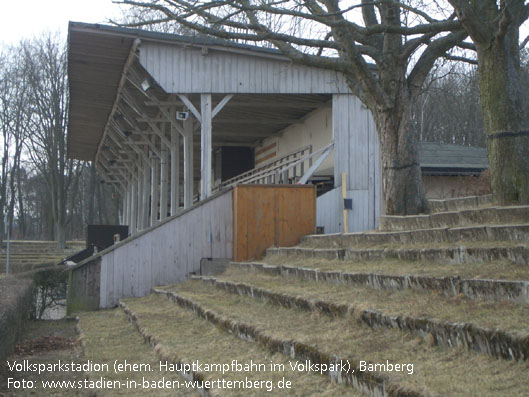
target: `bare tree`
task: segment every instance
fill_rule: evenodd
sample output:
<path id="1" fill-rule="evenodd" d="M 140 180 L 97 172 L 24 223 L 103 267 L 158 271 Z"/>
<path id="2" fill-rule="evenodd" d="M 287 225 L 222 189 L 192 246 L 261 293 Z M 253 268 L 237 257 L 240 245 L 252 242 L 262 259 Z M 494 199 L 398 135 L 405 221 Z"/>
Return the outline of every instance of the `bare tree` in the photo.
<path id="1" fill-rule="evenodd" d="M 31 138 L 28 142 L 28 152 L 36 169 L 44 176 L 51 200 L 51 208 L 55 229 L 55 234 L 59 248 L 64 248 L 66 239 L 66 226 L 71 219 L 69 210 L 75 201 L 76 189 L 82 167 L 79 161 L 67 159 L 66 152 L 66 135 L 68 102 L 66 52 L 64 45 L 51 35 L 47 35 L 42 39 L 27 43 L 23 47 L 27 72 L 31 94 L 31 110 L 32 131 Z"/>
<path id="2" fill-rule="evenodd" d="M 433 71 L 428 78 L 421 94 L 417 99 L 412 108 L 412 119 L 411 126 L 415 129 L 420 141 L 443 143 L 449 143 L 470 146 L 485 147 L 486 145 L 481 109 L 479 102 L 479 92 L 477 78 L 477 71 L 475 66 L 469 67 L 464 64 L 450 62 Z"/>
<path id="3" fill-rule="evenodd" d="M 0 183 L 0 207 L 2 214 L 0 221 L 0 244 L 2 241 L 5 227 L 3 214 L 8 214 L 9 223 L 8 228 L 12 227 L 14 208 L 17 195 L 17 185 L 20 168 L 21 157 L 24 141 L 27 136 L 27 116 L 26 109 L 28 102 L 27 83 L 24 71 L 20 65 L 20 56 L 13 47 L 0 54 L 0 129 L 2 133 L 2 153 Z"/>
<path id="4" fill-rule="evenodd" d="M 481 106 L 483 111 L 491 175 L 491 183 L 495 201 L 500 204 L 519 203 L 529 205 L 529 102 L 527 85 L 522 84 L 527 81 L 521 74 L 520 49 L 527 44 L 529 38 L 524 39 L 520 45 L 520 26 L 529 18 L 529 3 L 525 0 L 494 1 L 482 0 L 449 0 L 456 10 L 458 18 L 474 42 L 477 55 Z"/>
<path id="5" fill-rule="evenodd" d="M 242 40 L 260 43 L 270 42 L 294 62 L 343 72 L 351 90 L 372 112 L 377 128 L 381 145 L 383 194 L 388 214 L 414 214 L 427 210 L 417 155 L 417 138 L 410 129 L 410 106 L 419 93 L 425 79 L 437 59 L 446 55 L 450 49 L 465 39 L 466 35 L 453 15 L 445 13 L 440 6 L 433 9 L 431 16 L 423 9 L 416 8 L 410 1 L 379 1 L 341 2 L 337 0 L 307 1 L 196 1 L 178 0 L 144 1 L 124 0 L 119 3 L 156 11 L 164 15 L 160 18 L 147 20 L 126 26 L 138 26 L 175 21 L 184 27 L 208 35 L 231 40 Z"/>

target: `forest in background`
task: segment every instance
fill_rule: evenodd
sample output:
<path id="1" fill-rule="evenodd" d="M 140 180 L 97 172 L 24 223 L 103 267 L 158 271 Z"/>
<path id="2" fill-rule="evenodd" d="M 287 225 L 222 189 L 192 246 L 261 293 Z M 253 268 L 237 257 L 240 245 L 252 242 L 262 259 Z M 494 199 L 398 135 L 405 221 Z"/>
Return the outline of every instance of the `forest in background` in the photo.
<path id="1" fill-rule="evenodd" d="M 66 150 L 69 100 L 68 93 L 66 44 L 57 35 L 44 34 L 41 38 L 22 42 L 15 46 L 0 49 L 0 127 L 2 134 L 2 142 L 0 148 L 2 152 L 0 182 L 0 205 L 3 215 L 0 220 L 0 242 L 5 238 L 5 230 L 9 228 L 12 239 L 57 240 L 60 247 L 68 239 L 83 239 L 85 224 L 117 224 L 117 197 L 111 186 L 104 183 L 90 163 L 69 159 Z"/>

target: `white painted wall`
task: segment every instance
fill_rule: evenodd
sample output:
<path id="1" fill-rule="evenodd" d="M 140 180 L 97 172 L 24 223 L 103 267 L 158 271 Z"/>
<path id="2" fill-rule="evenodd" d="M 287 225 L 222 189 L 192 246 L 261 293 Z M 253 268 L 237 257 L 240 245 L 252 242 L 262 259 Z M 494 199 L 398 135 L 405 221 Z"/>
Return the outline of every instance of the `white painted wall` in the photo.
<path id="1" fill-rule="evenodd" d="M 142 65 L 167 93 L 270 93 L 299 94 L 350 93 L 342 73 L 296 64 L 284 57 L 254 50 L 244 50 L 227 47 L 222 49 L 203 46 L 197 46 L 175 41 L 170 44 L 143 40 L 140 49 L 139 59 Z"/>
<path id="2" fill-rule="evenodd" d="M 199 272 L 201 258 L 231 258 L 232 254 L 233 230 L 232 191 L 229 190 L 182 213 L 167 219 L 110 249 L 102 254 L 100 280 L 100 308 L 108 308 L 116 305 L 121 297 L 140 297 L 148 294 L 153 286 L 171 284 L 185 280 L 191 272 Z"/>
<path id="3" fill-rule="evenodd" d="M 295 151 L 305 146 L 312 144 L 312 151 L 314 152 L 330 143 L 332 139 L 332 110 L 328 105 L 312 112 L 303 120 L 298 123 L 292 125 L 281 131 L 279 136 L 269 138 L 265 139 L 261 145 L 256 147 L 256 151 L 275 142 L 277 143 L 277 151 L 276 156 L 258 165 L 260 166 L 273 161 L 287 154 Z M 332 175 L 334 166 L 334 155 L 332 152 L 321 165 L 315 175 Z"/>

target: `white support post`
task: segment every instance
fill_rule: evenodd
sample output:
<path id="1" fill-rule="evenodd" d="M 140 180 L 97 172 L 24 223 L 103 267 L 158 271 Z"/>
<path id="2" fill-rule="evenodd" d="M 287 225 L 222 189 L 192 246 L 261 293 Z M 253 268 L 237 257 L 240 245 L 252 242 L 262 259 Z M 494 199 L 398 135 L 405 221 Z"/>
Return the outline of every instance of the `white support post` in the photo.
<path id="1" fill-rule="evenodd" d="M 122 222 L 120 222 L 124 225 L 128 225 L 129 223 L 129 194 L 128 187 L 127 185 L 123 199 L 123 211 Z"/>
<path id="2" fill-rule="evenodd" d="M 155 225 L 158 220 L 159 189 L 159 180 L 160 162 L 158 158 L 153 158 L 151 165 L 151 222 L 151 226 Z"/>
<path id="3" fill-rule="evenodd" d="M 138 158 L 138 174 L 136 183 L 137 185 L 137 212 L 136 227 L 137 231 L 143 230 L 144 226 L 142 222 L 143 220 L 144 209 L 142 204 L 143 190 L 143 176 L 142 178 L 143 173 L 142 166 L 141 168 L 142 163 L 140 158 Z"/>
<path id="4" fill-rule="evenodd" d="M 127 193 L 128 197 L 128 210 L 127 223 L 129 227 L 129 234 L 133 234 L 131 229 L 132 225 L 132 190 L 133 178 L 131 174 L 129 174 L 128 189 Z"/>
<path id="5" fill-rule="evenodd" d="M 176 129 L 172 125 L 171 130 L 171 179 L 170 183 L 171 189 L 171 204 L 170 202 L 172 216 L 176 214 L 178 210 L 180 197 L 180 135 Z"/>
<path id="6" fill-rule="evenodd" d="M 193 121 L 189 118 L 183 122 L 184 130 L 184 197 L 184 208 L 190 208 L 193 204 L 193 177 L 194 179 L 193 172 Z"/>
<path id="7" fill-rule="evenodd" d="M 137 230 L 137 199 L 138 195 L 137 188 L 137 182 L 133 177 L 131 180 L 131 221 L 130 226 L 131 234 L 135 234 Z"/>
<path id="8" fill-rule="evenodd" d="M 145 229 L 149 226 L 149 200 L 151 188 L 150 183 L 150 164 L 146 161 L 144 161 L 143 174 L 143 186 L 144 186 L 142 199 L 143 213 L 142 224 Z"/>
<path id="9" fill-rule="evenodd" d="M 162 148 L 161 151 L 162 155 L 160 160 L 160 220 L 164 220 L 167 216 L 167 208 L 169 196 L 169 154 L 163 139 L 160 143 Z M 162 123 L 161 133 L 165 136 L 166 123 Z"/>
<path id="10" fill-rule="evenodd" d="M 201 183 L 200 198 L 203 200 L 210 196 L 212 188 L 211 184 L 212 176 L 212 103 L 211 94 L 201 94 Z"/>
<path id="11" fill-rule="evenodd" d="M 160 220 L 167 218 L 168 208 L 168 185 L 169 181 L 168 176 L 168 152 L 163 142 L 161 142 L 162 149 L 161 150 L 160 173 Z"/>

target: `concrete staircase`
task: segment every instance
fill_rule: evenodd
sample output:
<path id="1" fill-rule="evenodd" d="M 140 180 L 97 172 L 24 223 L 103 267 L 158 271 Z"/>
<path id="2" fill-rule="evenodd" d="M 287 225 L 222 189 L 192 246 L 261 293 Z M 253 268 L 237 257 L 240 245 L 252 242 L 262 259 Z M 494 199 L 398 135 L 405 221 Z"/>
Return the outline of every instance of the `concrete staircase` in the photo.
<path id="1" fill-rule="evenodd" d="M 62 250 L 57 248 L 57 242 L 53 241 L 40 241 L 18 240 L 12 240 L 10 243 L 10 272 L 17 273 L 28 271 L 37 267 L 56 264 L 65 258 L 85 248 L 86 243 L 83 241 L 68 241 L 66 245 L 66 249 Z M 7 249 L 7 242 L 4 241 L 0 250 L 0 272 L 5 272 Z"/>
<path id="2" fill-rule="evenodd" d="M 271 381 L 272 394 L 264 388 L 224 387 L 218 383 L 198 390 L 203 395 L 265 395 L 478 396 L 528 396 L 529 384 L 529 207 L 493 208 L 489 199 L 467 198 L 433 203 L 435 212 L 428 216 L 406 217 L 383 217 L 379 232 L 306 236 L 298 247 L 270 248 L 262 262 L 231 263 L 225 272 L 215 277 L 194 277 L 186 283 L 153 289 L 153 294 L 147 298 L 122 300 L 119 309 L 153 348 L 161 360 L 180 364 L 193 362 L 225 364 L 254 362 L 266 365 L 241 372 L 229 364 L 225 371 L 194 368 L 181 373 L 189 379 L 239 381 Z M 279 388 L 281 382 L 291 381 L 291 388 Z"/>

